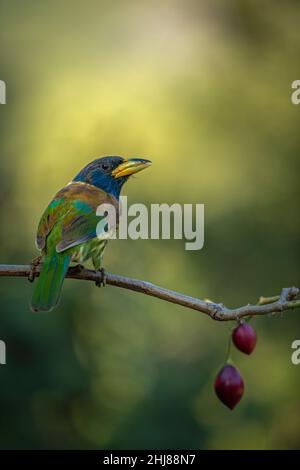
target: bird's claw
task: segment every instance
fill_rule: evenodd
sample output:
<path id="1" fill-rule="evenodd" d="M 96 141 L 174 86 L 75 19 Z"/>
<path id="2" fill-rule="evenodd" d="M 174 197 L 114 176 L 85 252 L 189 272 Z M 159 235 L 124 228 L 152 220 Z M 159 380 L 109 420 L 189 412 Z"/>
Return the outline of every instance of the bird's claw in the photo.
<path id="1" fill-rule="evenodd" d="M 39 265 L 41 262 L 42 257 L 40 256 L 36 257 L 38 258 L 33 259 L 31 263 L 30 264 L 30 270 L 28 276 L 28 281 L 32 283 L 32 281 L 33 283 L 37 274 L 36 269 Z"/>
<path id="2" fill-rule="evenodd" d="M 100 268 L 96 273 L 102 275 L 96 278 L 98 279 L 95 281 L 96 286 L 99 287 L 103 286 L 104 288 L 106 285 L 106 275 L 105 270 L 104 268 Z"/>

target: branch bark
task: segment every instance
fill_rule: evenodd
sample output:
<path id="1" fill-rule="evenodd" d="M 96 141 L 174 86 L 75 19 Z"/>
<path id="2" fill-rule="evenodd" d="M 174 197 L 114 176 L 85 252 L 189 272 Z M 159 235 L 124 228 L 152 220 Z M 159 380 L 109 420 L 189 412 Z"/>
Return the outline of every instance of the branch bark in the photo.
<path id="1" fill-rule="evenodd" d="M 131 278 L 109 273 L 106 272 L 106 284 L 130 290 L 154 297 L 198 311 L 207 315 L 214 320 L 221 321 L 239 320 L 245 317 L 258 316 L 273 314 L 300 307 L 300 301 L 298 298 L 299 289 L 295 287 L 283 288 L 280 295 L 269 297 L 260 297 L 258 304 L 248 304 L 244 306 L 230 309 L 221 303 L 217 303 L 188 296 L 178 292 L 163 288 L 146 281 Z M 31 265 L 0 265 L 0 277 L 28 277 L 31 271 Z M 102 279 L 102 274 L 85 268 L 70 267 L 66 277 L 79 280 L 98 281 Z M 40 271 L 40 267 L 36 267 L 36 275 L 38 276 Z"/>

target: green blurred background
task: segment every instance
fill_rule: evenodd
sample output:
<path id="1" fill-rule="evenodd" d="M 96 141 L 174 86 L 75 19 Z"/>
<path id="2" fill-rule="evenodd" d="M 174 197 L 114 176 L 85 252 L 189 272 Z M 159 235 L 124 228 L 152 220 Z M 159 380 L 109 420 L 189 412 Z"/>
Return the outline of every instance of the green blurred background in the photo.
<path id="1" fill-rule="evenodd" d="M 130 202 L 206 203 L 205 248 L 198 252 L 185 251 L 183 241 L 112 241 L 106 252 L 104 264 L 109 271 L 148 280 L 202 298 L 206 297 L 234 306 L 256 301 L 260 295 L 276 295 L 283 286 L 299 285 L 299 127 L 300 107 L 291 104 L 291 82 L 300 78 L 299 1 L 226 0 L 212 1 L 32 1 L 0 0 L 0 78 L 7 82 L 7 104 L 0 107 L 1 263 L 27 263 L 37 254 L 34 244 L 37 221 L 52 196 L 92 159 L 105 155 L 143 156 L 152 160 L 154 165 L 125 186 Z M 141 448 L 235 449 L 300 448 L 300 366 L 291 365 L 291 342 L 300 337 L 298 312 L 252 320 L 260 340 L 251 358 L 235 352 L 234 359 L 245 379 L 246 395 L 232 413 L 216 399 L 212 388 L 215 375 L 223 362 L 231 324 L 214 322 L 199 313 L 132 292 L 111 287 L 99 290 L 92 283 L 66 280 L 60 307 L 50 314 L 34 315 L 27 309 L 33 286 L 24 279 L 1 278 L 0 337 L 7 345 L 7 365 L 0 366 L 0 448 Z"/>

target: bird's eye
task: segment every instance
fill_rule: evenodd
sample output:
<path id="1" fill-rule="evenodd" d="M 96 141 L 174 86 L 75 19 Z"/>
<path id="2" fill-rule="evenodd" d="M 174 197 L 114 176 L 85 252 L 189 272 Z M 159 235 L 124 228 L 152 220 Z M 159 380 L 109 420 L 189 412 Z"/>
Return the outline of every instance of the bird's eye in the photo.
<path id="1" fill-rule="evenodd" d="M 109 169 L 109 165 L 104 163 L 102 165 L 102 169 L 105 171 Z"/>

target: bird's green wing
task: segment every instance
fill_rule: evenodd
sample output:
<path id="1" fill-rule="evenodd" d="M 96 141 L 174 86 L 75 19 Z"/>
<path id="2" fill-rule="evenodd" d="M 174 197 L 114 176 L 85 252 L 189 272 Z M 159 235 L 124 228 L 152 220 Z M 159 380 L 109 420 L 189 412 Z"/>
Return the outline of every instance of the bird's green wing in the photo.
<path id="1" fill-rule="evenodd" d="M 61 219 L 68 209 L 66 202 L 63 198 L 54 198 L 48 206 L 44 212 L 40 220 L 38 227 L 36 238 L 36 244 L 38 249 L 45 251 L 46 249 L 46 244 L 47 238 L 50 233 L 57 222 Z"/>
<path id="2" fill-rule="evenodd" d="M 118 215 L 118 204 L 117 200 L 99 189 L 91 185 L 82 183 L 71 183 L 57 194 L 44 213 L 40 222 L 37 235 L 37 246 L 42 250 L 47 250 L 47 246 L 51 241 L 51 245 L 55 244 L 57 252 L 63 252 L 68 249 L 78 245 L 94 238 L 102 232 L 104 236 L 107 223 L 105 216 L 97 216 L 96 211 L 98 206 L 104 203 L 114 205 Z"/>
<path id="3" fill-rule="evenodd" d="M 95 210 L 85 202 L 79 201 L 73 201 L 70 209 L 61 222 L 61 239 L 56 246 L 56 251 L 61 252 L 97 237 L 97 231 L 99 235 L 106 230 L 107 222 L 106 217 L 102 216 L 97 216 Z M 98 225 L 98 224 L 100 224 L 100 230 Z"/>

